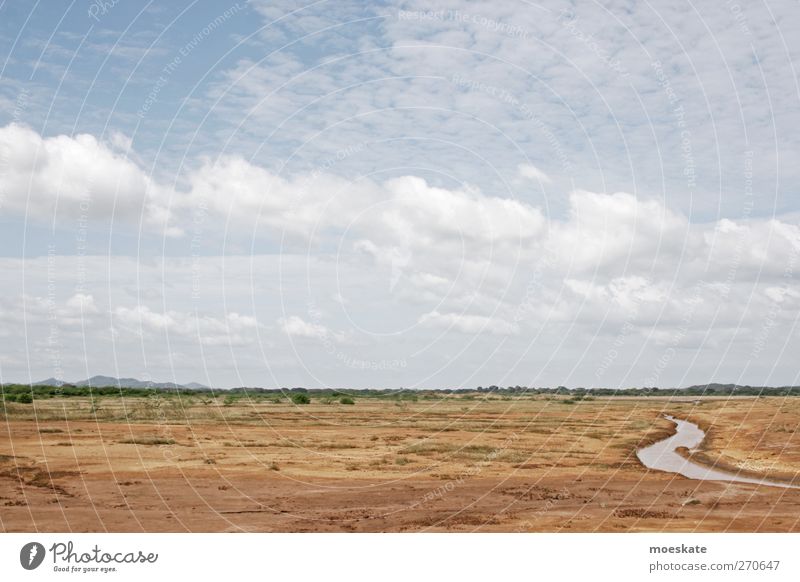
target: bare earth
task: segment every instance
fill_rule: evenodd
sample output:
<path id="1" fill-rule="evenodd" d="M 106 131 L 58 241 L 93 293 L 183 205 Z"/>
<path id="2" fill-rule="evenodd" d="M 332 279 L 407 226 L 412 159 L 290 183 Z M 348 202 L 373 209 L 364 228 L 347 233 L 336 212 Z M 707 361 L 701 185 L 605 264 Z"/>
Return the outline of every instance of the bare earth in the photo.
<path id="1" fill-rule="evenodd" d="M 245 399 L 225 407 L 221 398 L 167 396 L 155 398 L 109 398 L 94 402 L 78 398 L 43 400 L 31 405 L 8 403 L 0 421 L 0 531 L 196 531 L 571 531 L 800 531 L 800 490 L 729 483 L 699 482 L 643 468 L 636 459 L 635 448 L 669 435 L 673 425 L 660 416 L 665 412 L 698 423 L 708 434 L 705 450 L 692 455 L 696 460 L 800 484 L 800 401 L 789 398 L 599 399 L 569 402 L 557 397 L 457 398 L 410 402 L 361 399 L 353 406 L 315 402 L 306 406 Z"/>

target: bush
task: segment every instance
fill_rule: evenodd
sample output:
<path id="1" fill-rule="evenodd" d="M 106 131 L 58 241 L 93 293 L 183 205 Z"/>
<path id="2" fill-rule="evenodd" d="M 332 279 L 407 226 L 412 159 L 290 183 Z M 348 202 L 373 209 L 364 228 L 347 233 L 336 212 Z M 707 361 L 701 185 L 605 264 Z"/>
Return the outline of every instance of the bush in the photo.
<path id="1" fill-rule="evenodd" d="M 354 405 L 355 403 L 354 399 L 353 399 L 349 397 L 343 397 L 338 401 L 343 405 Z"/>
<path id="2" fill-rule="evenodd" d="M 22 393 L 18 394 L 16 400 L 18 403 L 29 404 L 33 402 L 33 399 L 30 393 Z"/>
<path id="3" fill-rule="evenodd" d="M 294 404 L 299 405 L 309 404 L 311 401 L 307 395 L 303 393 L 296 393 L 291 396 L 291 399 Z"/>

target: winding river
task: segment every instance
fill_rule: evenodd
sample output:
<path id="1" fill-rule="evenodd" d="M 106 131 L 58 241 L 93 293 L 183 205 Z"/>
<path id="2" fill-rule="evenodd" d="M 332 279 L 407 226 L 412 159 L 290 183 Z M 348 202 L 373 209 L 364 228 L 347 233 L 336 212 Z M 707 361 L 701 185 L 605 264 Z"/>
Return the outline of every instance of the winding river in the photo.
<path id="1" fill-rule="evenodd" d="M 637 457 L 647 468 L 678 474 L 691 479 L 744 483 L 794 489 L 800 488 L 797 486 L 764 479 L 745 477 L 734 473 L 723 471 L 702 465 L 685 458 L 676 452 L 676 448 L 685 447 L 692 451 L 697 448 L 705 437 L 705 433 L 695 424 L 666 415 L 665 418 L 676 424 L 676 434 L 637 451 Z"/>

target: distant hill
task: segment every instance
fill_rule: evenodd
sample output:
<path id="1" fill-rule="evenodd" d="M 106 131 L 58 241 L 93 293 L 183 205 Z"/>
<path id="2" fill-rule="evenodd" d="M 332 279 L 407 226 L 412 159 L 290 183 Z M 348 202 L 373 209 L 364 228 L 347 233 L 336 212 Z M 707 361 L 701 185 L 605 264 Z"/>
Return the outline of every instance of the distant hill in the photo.
<path id="1" fill-rule="evenodd" d="M 103 387 L 114 386 L 124 388 L 152 388 L 167 389 L 171 388 L 180 389 L 206 389 L 207 386 L 194 382 L 183 385 L 169 382 L 161 382 L 145 381 L 134 378 L 118 378 L 100 375 L 96 375 L 89 378 L 75 382 L 67 382 L 53 378 L 34 383 L 33 385 L 62 386 L 66 384 L 77 386 Z"/>
<path id="2" fill-rule="evenodd" d="M 740 396 L 800 396 L 800 386 L 783 386 L 777 387 L 714 383 L 688 386 L 684 388 L 631 387 L 625 388 L 569 388 L 562 386 L 556 388 L 511 386 L 505 388 L 496 386 L 472 388 L 451 388 L 420 390 L 325 388 L 280 388 L 240 387 L 228 389 L 231 394 L 247 393 L 256 394 L 283 394 L 287 392 L 311 392 L 320 395 L 331 394 L 335 396 L 341 395 L 339 391 L 347 391 L 349 395 L 372 396 L 384 396 L 416 398 L 423 394 L 467 394 L 471 393 L 505 395 L 525 394 L 532 395 L 539 394 L 573 396 L 580 398 L 591 396 L 700 396 L 704 395 L 715 396 L 735 395 Z M 184 384 L 165 382 L 144 381 L 134 378 L 120 378 L 98 375 L 78 382 L 68 382 L 54 378 L 50 378 L 31 384 L 35 387 L 48 387 L 81 388 L 85 387 L 100 388 L 117 387 L 123 389 L 166 389 L 207 391 L 212 389 L 195 381 Z"/>
<path id="3" fill-rule="evenodd" d="M 684 390 L 691 391 L 703 391 L 710 392 L 733 393 L 740 391 L 746 391 L 750 392 L 764 390 L 796 390 L 798 386 L 782 386 L 776 387 L 743 385 L 733 384 L 709 383 L 710 384 L 705 384 L 689 386 Z"/>
<path id="4" fill-rule="evenodd" d="M 190 383 L 183 385 L 183 387 L 191 389 L 195 389 L 199 390 L 208 388 L 208 386 L 195 382 L 190 382 Z"/>
<path id="5" fill-rule="evenodd" d="M 31 384 L 37 386 L 56 386 L 56 387 L 64 385 L 66 382 L 59 380 L 53 377 Z"/>

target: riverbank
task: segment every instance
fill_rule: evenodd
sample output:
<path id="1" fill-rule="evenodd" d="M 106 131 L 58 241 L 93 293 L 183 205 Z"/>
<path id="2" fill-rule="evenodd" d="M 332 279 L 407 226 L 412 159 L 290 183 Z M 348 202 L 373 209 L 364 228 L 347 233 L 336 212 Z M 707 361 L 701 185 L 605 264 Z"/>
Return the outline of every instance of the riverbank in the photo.
<path id="1" fill-rule="evenodd" d="M 637 457 L 642 464 L 649 469 L 671 473 L 695 480 L 769 486 L 783 488 L 800 488 L 793 484 L 769 479 L 762 475 L 748 476 L 734 469 L 726 471 L 718 467 L 693 461 L 690 456 L 706 441 L 706 433 L 697 424 L 665 414 L 666 419 L 676 425 L 673 434 L 657 442 L 637 450 Z"/>

